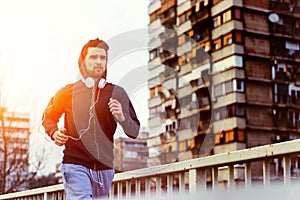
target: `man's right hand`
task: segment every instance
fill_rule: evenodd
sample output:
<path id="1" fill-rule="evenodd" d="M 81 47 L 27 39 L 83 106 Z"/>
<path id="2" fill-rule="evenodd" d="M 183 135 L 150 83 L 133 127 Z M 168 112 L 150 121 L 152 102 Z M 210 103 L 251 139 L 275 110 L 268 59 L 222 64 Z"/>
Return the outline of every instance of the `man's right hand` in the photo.
<path id="1" fill-rule="evenodd" d="M 66 143 L 69 138 L 70 137 L 66 135 L 66 130 L 65 128 L 61 128 L 61 129 L 53 133 L 53 138 L 54 140 L 56 145 L 61 146 L 62 146 Z"/>

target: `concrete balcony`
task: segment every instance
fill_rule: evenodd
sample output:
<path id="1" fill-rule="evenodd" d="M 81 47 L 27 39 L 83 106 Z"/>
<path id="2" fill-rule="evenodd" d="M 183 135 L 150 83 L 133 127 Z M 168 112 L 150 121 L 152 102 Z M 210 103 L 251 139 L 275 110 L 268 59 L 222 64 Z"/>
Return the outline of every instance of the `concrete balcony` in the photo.
<path id="1" fill-rule="evenodd" d="M 211 11 L 211 15 L 214 16 L 215 16 L 221 12 L 233 6 L 233 5 L 241 7 L 245 6 L 243 5 L 243 1 L 237 0 L 225 0 L 227 1 L 222 1 L 214 6 L 212 7 Z"/>
<path id="2" fill-rule="evenodd" d="M 156 11 L 157 10 L 161 7 L 161 0 L 153 0 L 148 7 L 148 14 L 150 14 Z"/>
<path id="3" fill-rule="evenodd" d="M 199 113 L 198 108 L 190 108 L 190 106 L 184 106 L 186 107 L 181 107 L 181 111 L 180 116 L 182 118 L 186 118 L 194 115 L 198 113 L 198 111 Z"/>
<path id="4" fill-rule="evenodd" d="M 150 99 L 148 99 L 148 104 L 149 108 L 150 108 L 161 105 L 163 101 L 161 97 L 157 95 L 157 96 L 154 97 Z"/>
<path id="5" fill-rule="evenodd" d="M 212 39 L 214 40 L 225 34 L 226 34 L 232 31 L 233 30 L 241 30 L 245 29 L 243 27 L 243 23 L 240 21 L 232 20 L 217 27 L 212 30 Z"/>
<path id="6" fill-rule="evenodd" d="M 178 88 L 177 93 L 177 98 L 182 98 L 188 95 L 191 95 L 193 91 L 193 88 L 188 84 L 185 85 L 185 86 Z"/>
<path id="7" fill-rule="evenodd" d="M 180 15 L 191 8 L 192 4 L 191 6 L 191 1 L 189 0 L 184 0 L 178 3 L 177 11 L 177 15 Z"/>
<path id="8" fill-rule="evenodd" d="M 176 27 L 176 32 L 177 30 L 178 35 L 180 35 L 186 32 L 187 31 L 191 30 L 192 29 L 192 25 L 190 20 L 188 20 L 184 22 Z"/>
<path id="9" fill-rule="evenodd" d="M 234 199 L 241 198 L 250 195 L 252 199 L 283 199 L 296 200 L 300 194 L 299 187 L 299 169 L 292 165 L 292 161 L 300 155 L 300 140 L 293 140 L 279 143 L 223 153 L 215 155 L 178 162 L 141 169 L 115 174 L 110 193 L 109 199 L 168 199 L 172 198 L 183 199 L 199 199 L 199 195 L 205 199 L 224 199 L 224 195 L 229 198 Z M 49 199 L 58 200 L 65 199 L 63 184 L 57 185 L 8 194 L 0 195 L 0 199 L 28 200 L 33 199 Z M 283 168 L 281 173 L 272 173 L 272 167 L 279 157 L 281 161 L 279 165 Z M 255 168 L 257 162 L 262 164 L 260 177 L 252 176 L 251 170 Z"/>
<path id="10" fill-rule="evenodd" d="M 160 57 L 159 56 L 149 61 L 148 65 L 148 69 L 151 70 L 156 67 L 160 65 L 161 65 L 162 61 Z"/>
<path id="11" fill-rule="evenodd" d="M 182 76 L 188 73 L 192 73 L 191 72 L 193 68 L 193 66 L 189 63 L 187 63 L 181 66 L 180 67 L 180 71 L 178 72 L 178 76 Z"/>
<path id="12" fill-rule="evenodd" d="M 213 122 L 213 127 L 215 132 L 222 132 L 223 130 L 227 130 L 232 128 L 233 127 L 246 128 L 246 120 L 245 118 L 231 117 L 233 118 L 222 119 L 224 120 L 219 120 L 215 122 Z"/>
<path id="13" fill-rule="evenodd" d="M 231 67 L 243 67 L 243 57 L 238 55 L 234 55 L 217 62 L 215 62 L 213 66 L 213 72 L 215 75 Z M 216 84 L 222 82 L 224 78 L 221 77 L 218 82 L 214 82 L 214 84 Z"/>
<path id="14" fill-rule="evenodd" d="M 178 140 L 181 141 L 189 139 L 193 139 L 197 134 L 197 129 L 196 131 L 195 127 L 192 127 L 190 128 L 178 131 Z"/>
<path id="15" fill-rule="evenodd" d="M 161 79 L 158 75 L 157 77 L 152 78 L 148 80 L 148 84 L 149 82 L 148 87 L 148 88 L 155 87 L 161 85 Z"/>
<path id="16" fill-rule="evenodd" d="M 184 55 L 186 53 L 190 52 L 192 50 L 193 46 L 192 42 L 191 41 L 187 41 L 189 42 L 186 42 L 182 45 L 177 48 L 177 54 L 180 55 Z"/>
<path id="17" fill-rule="evenodd" d="M 230 69 L 222 71 L 222 73 L 220 73 L 214 74 L 213 79 L 213 83 L 215 84 L 219 84 L 227 81 L 231 81 L 231 80 L 236 78 L 237 79 L 244 79 L 245 77 L 245 72 L 239 68 L 234 68 L 234 65 L 229 66 L 227 65 Z M 221 66 L 218 62 L 217 68 L 218 67 Z M 224 63 L 226 64 L 228 62 L 221 62 L 219 63 Z"/>
<path id="18" fill-rule="evenodd" d="M 166 66 L 162 64 L 157 66 L 156 67 L 151 69 L 150 71 L 149 69 L 149 80 L 153 79 L 157 77 L 159 77 L 159 75 L 165 71 L 166 67 Z"/>
<path id="19" fill-rule="evenodd" d="M 245 103 L 246 101 L 246 95 L 244 93 L 232 92 L 233 93 L 228 93 L 228 94 L 217 97 L 217 101 L 213 103 L 214 108 L 222 107 L 228 105 L 235 103 Z"/>
<path id="20" fill-rule="evenodd" d="M 215 60 L 217 61 L 225 57 L 229 57 L 230 56 L 239 53 L 237 54 L 242 54 L 246 53 L 244 51 L 244 47 L 242 45 L 236 44 L 231 44 L 225 47 L 223 47 L 223 48 L 213 52 L 212 55 L 213 60 Z"/>
<path id="21" fill-rule="evenodd" d="M 159 37 L 156 37 L 151 40 L 150 41 L 148 44 L 149 49 L 152 50 L 158 48 L 160 46 L 161 46 L 162 41 L 161 40 Z"/>

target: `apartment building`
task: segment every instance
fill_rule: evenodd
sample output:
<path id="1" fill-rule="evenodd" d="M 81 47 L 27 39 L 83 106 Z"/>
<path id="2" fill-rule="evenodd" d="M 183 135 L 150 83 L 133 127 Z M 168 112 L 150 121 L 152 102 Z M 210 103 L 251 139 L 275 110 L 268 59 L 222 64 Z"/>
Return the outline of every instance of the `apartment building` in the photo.
<path id="1" fill-rule="evenodd" d="M 126 137 L 120 137 L 115 139 L 114 142 L 114 167 L 118 173 L 119 172 L 128 171 L 136 169 L 144 168 L 148 167 L 147 163 L 148 153 L 147 141 L 148 135 L 148 131 L 146 127 L 142 127 L 140 131 L 139 135 L 137 139 L 133 139 Z"/>
<path id="2" fill-rule="evenodd" d="M 150 92 L 149 107 L 150 112 L 149 121 L 150 137 L 148 141 L 149 153 L 149 166 L 167 163 L 236 150 L 272 143 L 300 138 L 300 0 L 261 0 L 257 1 L 249 0 L 151 0 L 148 9 L 150 21 L 149 26 L 150 39 L 149 44 L 149 58 L 148 67 L 150 74 L 148 82 Z M 281 164 L 275 163 L 277 167 Z M 293 162 L 298 163 L 297 159 Z"/>
<path id="3" fill-rule="evenodd" d="M 30 124 L 30 118 L 29 113 L 9 112 L 4 108 L 0 106 L 0 118 L 1 122 L 0 127 L 1 132 L 0 141 L 0 161 L 1 177 L 0 182 L 2 192 L 7 191 L 13 192 L 19 190 L 26 189 L 27 183 L 20 184 L 24 177 L 28 176 L 29 172 L 29 146 Z"/>

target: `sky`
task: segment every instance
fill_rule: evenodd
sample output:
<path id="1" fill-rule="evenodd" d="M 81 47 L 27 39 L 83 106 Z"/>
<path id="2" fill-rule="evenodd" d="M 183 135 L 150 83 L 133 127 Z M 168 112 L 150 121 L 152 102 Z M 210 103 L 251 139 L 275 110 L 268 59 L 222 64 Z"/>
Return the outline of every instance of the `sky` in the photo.
<path id="1" fill-rule="evenodd" d="M 109 53 L 108 81 L 117 84 L 122 83 L 126 90 L 126 84 L 135 77 L 137 71 L 145 78 L 145 82 L 139 82 L 136 87 L 130 89 L 129 94 L 142 125 L 147 125 L 148 112 L 147 107 L 148 92 L 146 83 L 148 54 L 146 48 L 128 48 L 118 54 L 115 49 L 128 44 L 126 43 L 117 43 L 122 36 L 135 35 L 138 41 L 138 30 L 146 29 L 149 23 L 148 8 L 149 1 L 145 0 L 62 0 L 0 0 L 0 84 L 1 90 L 0 95 L 1 105 L 11 110 L 31 113 L 31 126 L 33 138 L 32 147 L 37 154 L 36 150 L 44 146 L 46 150 L 48 167 L 46 171 L 55 171 L 55 163 L 60 162 L 62 148 L 58 148 L 45 138 L 45 134 L 40 125 L 42 113 L 50 98 L 60 88 L 77 80 L 79 73 L 77 61 L 82 47 L 88 40 L 98 38 L 105 40 L 112 44 L 111 49 L 115 53 L 111 61 Z"/>

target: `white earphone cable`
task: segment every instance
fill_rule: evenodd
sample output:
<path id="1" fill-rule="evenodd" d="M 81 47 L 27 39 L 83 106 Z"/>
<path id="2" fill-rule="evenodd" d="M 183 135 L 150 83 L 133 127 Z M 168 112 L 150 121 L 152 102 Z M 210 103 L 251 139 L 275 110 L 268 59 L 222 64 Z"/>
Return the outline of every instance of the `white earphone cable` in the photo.
<path id="1" fill-rule="evenodd" d="M 88 125 L 87 128 L 79 130 L 78 135 L 79 133 L 79 137 L 76 137 L 68 136 L 72 139 L 76 141 L 80 140 L 85 133 L 87 133 L 87 132 L 90 128 L 91 121 L 92 119 L 95 115 L 93 111 L 94 108 L 96 103 L 98 102 L 99 98 L 100 95 L 98 93 L 97 98 L 95 102 L 94 99 L 96 87 L 93 87 L 92 92 L 91 106 L 90 106 L 89 110 L 90 116 L 88 121 Z M 100 89 L 98 92 L 99 93 Z"/>

